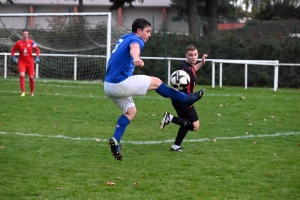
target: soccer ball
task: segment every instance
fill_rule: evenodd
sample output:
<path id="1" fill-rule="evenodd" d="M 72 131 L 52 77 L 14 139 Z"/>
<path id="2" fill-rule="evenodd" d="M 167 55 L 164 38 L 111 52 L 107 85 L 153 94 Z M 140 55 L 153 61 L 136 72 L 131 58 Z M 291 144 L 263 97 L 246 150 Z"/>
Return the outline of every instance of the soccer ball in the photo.
<path id="1" fill-rule="evenodd" d="M 177 89 L 181 90 L 186 87 L 187 87 L 190 82 L 190 77 L 188 73 L 183 70 L 177 70 L 172 73 L 170 79 L 171 77 L 170 81 L 172 86 Z"/>

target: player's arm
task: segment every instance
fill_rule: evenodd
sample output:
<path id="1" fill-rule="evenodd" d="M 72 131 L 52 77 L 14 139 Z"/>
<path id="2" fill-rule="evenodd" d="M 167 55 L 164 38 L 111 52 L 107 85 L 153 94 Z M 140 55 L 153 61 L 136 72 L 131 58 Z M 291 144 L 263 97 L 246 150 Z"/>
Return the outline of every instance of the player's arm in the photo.
<path id="1" fill-rule="evenodd" d="M 14 63 L 18 63 L 18 59 L 19 58 L 15 57 L 15 52 L 17 49 L 18 47 L 16 42 L 15 44 L 11 50 L 11 56 Z"/>
<path id="2" fill-rule="evenodd" d="M 36 56 L 40 56 L 40 51 L 38 47 L 36 46 L 32 48 L 35 50 L 36 54 Z"/>
<path id="3" fill-rule="evenodd" d="M 197 63 L 194 67 L 196 72 L 198 69 L 199 69 L 205 64 L 206 58 L 208 55 L 207 54 L 203 54 L 201 62 Z"/>
<path id="4" fill-rule="evenodd" d="M 15 44 L 11 50 L 11 56 L 14 57 L 15 56 L 15 52 L 17 49 L 17 43 L 15 43 Z"/>
<path id="5" fill-rule="evenodd" d="M 133 63 L 135 67 L 136 66 L 143 67 L 144 65 L 143 59 L 142 61 L 140 58 L 140 47 L 138 43 L 136 41 L 134 44 L 133 42 L 130 46 L 130 54 L 133 59 Z"/>
<path id="6" fill-rule="evenodd" d="M 34 41 L 31 43 L 33 43 L 32 46 L 36 53 L 36 57 L 34 61 L 35 63 L 39 63 L 40 61 L 39 57 L 40 53 L 40 51 L 38 47 Z"/>

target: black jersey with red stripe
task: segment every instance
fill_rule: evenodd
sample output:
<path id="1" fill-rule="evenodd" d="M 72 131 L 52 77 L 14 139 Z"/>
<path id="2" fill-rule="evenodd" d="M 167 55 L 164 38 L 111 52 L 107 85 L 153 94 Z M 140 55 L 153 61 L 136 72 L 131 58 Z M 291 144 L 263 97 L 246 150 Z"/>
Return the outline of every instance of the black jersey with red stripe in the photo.
<path id="1" fill-rule="evenodd" d="M 189 62 L 184 62 L 179 69 L 179 70 L 183 70 L 189 74 L 190 78 L 190 82 L 188 86 L 182 90 L 181 91 L 188 94 L 191 93 L 195 92 L 194 91 L 195 84 L 196 80 L 196 74 L 194 66 L 188 63 Z"/>
<path id="2" fill-rule="evenodd" d="M 190 78 L 190 82 L 188 86 L 182 90 L 179 91 L 183 92 L 187 94 L 195 92 L 194 91 L 195 84 L 196 78 L 196 74 L 194 66 L 188 63 L 189 62 L 185 62 L 180 66 L 179 70 L 183 70 L 187 72 L 189 74 Z M 191 110 L 191 107 L 193 110 L 193 105 L 189 106 L 188 106 L 180 101 L 172 99 L 171 100 L 172 104 L 178 115 L 178 116 L 182 116 L 188 112 L 192 111 Z"/>

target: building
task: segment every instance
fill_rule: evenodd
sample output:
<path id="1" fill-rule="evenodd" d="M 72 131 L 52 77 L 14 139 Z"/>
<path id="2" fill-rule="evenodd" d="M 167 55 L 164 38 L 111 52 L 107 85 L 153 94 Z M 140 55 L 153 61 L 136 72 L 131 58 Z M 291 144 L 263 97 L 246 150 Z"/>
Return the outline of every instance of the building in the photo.
<path id="1" fill-rule="evenodd" d="M 152 25 L 152 30 L 157 31 L 164 29 L 164 18 L 166 18 L 165 25 L 167 31 L 171 32 L 188 33 L 188 26 L 187 22 L 176 22 L 172 21 L 172 16 L 176 16 L 177 13 L 175 9 L 170 6 L 171 0 L 136 0 L 133 3 L 134 8 L 130 8 L 128 4 L 118 10 L 110 11 L 109 8 L 112 4 L 109 0 L 83 0 L 84 12 L 111 12 L 113 20 L 114 20 L 121 26 L 129 30 L 131 30 L 132 21 L 138 17 L 142 17 L 148 20 Z M 37 13 L 74 12 L 78 12 L 78 8 L 79 0 L 13 0 L 14 4 L 13 5 L 5 3 L 5 0 L 0 0 L 3 4 L 0 4 L 0 14 L 17 13 Z"/>

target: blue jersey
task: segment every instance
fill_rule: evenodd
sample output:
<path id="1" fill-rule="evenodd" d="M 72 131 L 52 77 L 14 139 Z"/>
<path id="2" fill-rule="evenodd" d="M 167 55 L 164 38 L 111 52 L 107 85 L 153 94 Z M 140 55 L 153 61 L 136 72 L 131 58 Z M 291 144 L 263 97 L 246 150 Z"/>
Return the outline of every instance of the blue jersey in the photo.
<path id="1" fill-rule="evenodd" d="M 133 59 L 130 54 L 130 45 L 133 43 L 138 43 L 140 47 L 141 52 L 144 46 L 144 41 L 139 37 L 133 33 L 129 33 L 129 34 L 124 35 L 120 38 L 119 39 L 113 49 L 110 59 L 109 59 L 105 78 L 105 82 L 114 83 L 118 83 L 124 80 L 133 74 L 135 66 L 133 64 Z"/>

